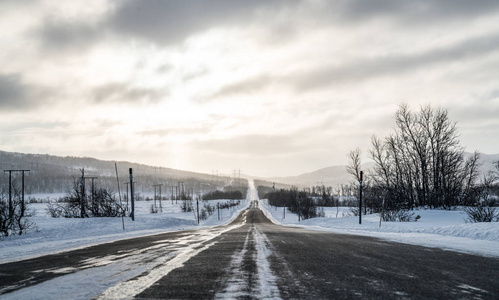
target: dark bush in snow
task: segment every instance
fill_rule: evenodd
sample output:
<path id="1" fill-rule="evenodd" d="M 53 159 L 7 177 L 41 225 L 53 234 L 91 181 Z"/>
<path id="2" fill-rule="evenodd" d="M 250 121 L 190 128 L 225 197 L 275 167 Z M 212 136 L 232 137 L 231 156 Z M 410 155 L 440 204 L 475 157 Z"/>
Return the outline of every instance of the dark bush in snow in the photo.
<path id="1" fill-rule="evenodd" d="M 468 216 L 469 217 L 465 220 L 472 223 L 479 222 L 498 222 L 499 220 L 499 211 L 494 207 L 483 205 L 479 205 L 477 206 L 473 206 L 465 207 L 464 210 L 467 214 Z"/>
<path id="2" fill-rule="evenodd" d="M 382 213 L 382 217 L 383 221 L 388 222 L 393 222 L 397 221 L 402 222 L 413 222 L 417 221 L 420 217 L 414 217 L 414 212 L 404 209 L 393 209 L 391 210 L 387 210 Z"/>
<path id="3" fill-rule="evenodd" d="M 18 234 L 21 235 L 34 226 L 34 224 L 28 220 L 35 214 L 28 208 L 28 202 L 22 202 L 21 192 L 17 188 L 13 188 L 12 200 L 10 203 L 8 194 L 0 190 L 0 237 Z"/>
<path id="4" fill-rule="evenodd" d="M 277 191 L 269 193 L 264 197 L 268 199 L 270 205 L 274 206 L 287 207 L 290 212 L 298 214 L 303 218 L 301 219 L 307 219 L 317 217 L 317 206 L 315 202 L 312 198 L 308 197 L 305 192 L 299 192 L 297 188 L 295 187 L 288 189 L 281 189 Z"/>
<path id="5" fill-rule="evenodd" d="M 240 190 L 230 191 L 224 191 L 216 190 L 218 191 L 213 191 L 203 195 L 202 199 L 205 200 L 209 200 L 228 199 L 243 199 L 243 194 Z"/>
<path id="6" fill-rule="evenodd" d="M 104 188 L 96 189 L 87 193 L 81 180 L 75 179 L 74 178 L 73 189 L 68 192 L 69 193 L 56 203 L 50 203 L 47 208 L 48 214 L 53 217 L 79 218 L 94 217 L 117 217 L 122 216 L 124 212 L 122 207 L 118 201 L 111 192 Z"/>

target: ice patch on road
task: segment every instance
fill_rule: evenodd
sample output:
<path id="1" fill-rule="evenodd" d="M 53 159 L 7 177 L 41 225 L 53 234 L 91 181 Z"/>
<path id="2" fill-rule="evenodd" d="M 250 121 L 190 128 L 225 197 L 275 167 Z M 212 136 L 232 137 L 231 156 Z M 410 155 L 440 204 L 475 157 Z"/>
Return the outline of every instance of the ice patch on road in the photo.
<path id="1" fill-rule="evenodd" d="M 267 246 L 270 242 L 267 237 L 254 227 L 253 228 L 253 235 L 255 239 L 257 252 L 258 281 L 260 286 L 260 292 L 259 299 L 280 299 L 280 295 L 277 286 L 277 281 L 275 276 L 272 272 L 270 268 L 269 258 L 272 254 L 272 252 Z"/>
<path id="2" fill-rule="evenodd" d="M 236 252 L 232 257 L 229 266 L 228 279 L 225 286 L 227 286 L 223 292 L 217 293 L 214 298 L 217 299 L 235 299 L 243 296 L 247 296 L 248 293 L 244 291 L 247 284 L 244 279 L 244 275 L 242 271 L 238 270 L 241 266 L 243 259 L 246 254 L 248 250 L 248 244 L 250 237 L 250 231 L 248 231 L 245 240 L 242 251 Z"/>
<path id="3" fill-rule="evenodd" d="M 30 204 L 30 208 L 37 213 L 29 220 L 37 225 L 25 234 L 3 237 L 0 243 L 0 263 L 5 263 L 73 250 L 79 249 L 99 244 L 142 236 L 192 229 L 208 228 L 212 226 L 229 224 L 233 220 L 244 210 L 249 206 L 250 193 L 248 193 L 248 199 L 242 200 L 239 206 L 220 210 L 220 220 L 217 212 L 197 224 L 191 212 L 182 212 L 181 201 L 176 204 L 167 201 L 163 201 L 163 211 L 154 214 L 150 213 L 151 201 L 136 201 L 135 206 L 135 222 L 128 218 L 124 219 L 126 231 L 122 229 L 122 218 L 52 218 L 46 211 L 48 203 L 36 203 Z M 208 201 L 212 206 L 229 201 L 225 199 Z"/>
<path id="4" fill-rule="evenodd" d="M 129 299 L 145 290 L 151 286 L 157 281 L 168 274 L 173 270 L 182 267 L 189 259 L 217 243 L 216 241 L 206 244 L 208 242 L 214 239 L 225 232 L 235 229 L 242 226 L 242 224 L 230 226 L 222 230 L 207 230 L 199 235 L 200 242 L 191 244 L 187 246 L 173 258 L 165 262 L 160 266 L 153 269 L 132 280 L 124 281 L 106 290 L 98 299 Z"/>
<path id="5" fill-rule="evenodd" d="M 215 238 L 225 232 L 243 226 L 239 224 L 223 228 L 213 228 L 201 230 L 192 234 L 187 234 L 176 239 L 160 241 L 149 247 L 107 255 L 102 257 L 83 260 L 76 266 L 41 270 L 39 271 L 61 274 L 59 277 L 14 291 L 0 296 L 3 299 L 94 299 L 100 296 L 101 299 L 129 299 L 147 288 L 174 269 L 182 266 L 187 260 L 213 245 Z M 3 288 L 2 293 L 17 288 L 17 285 Z"/>
<path id="6" fill-rule="evenodd" d="M 270 267 L 269 257 L 274 253 L 266 246 L 271 244 L 267 237 L 263 234 L 255 227 L 251 226 L 248 231 L 246 237 L 242 250 L 233 255 L 230 264 L 228 277 L 230 278 L 226 281 L 226 288 L 215 295 L 214 299 L 234 299 L 238 298 L 271 299 L 281 299 L 279 290 L 277 286 L 277 280 Z M 249 249 L 250 239 L 254 242 L 256 253 L 253 253 L 251 259 L 256 261 L 257 271 L 256 287 L 251 287 L 252 279 L 248 273 L 241 269 L 243 260 Z"/>

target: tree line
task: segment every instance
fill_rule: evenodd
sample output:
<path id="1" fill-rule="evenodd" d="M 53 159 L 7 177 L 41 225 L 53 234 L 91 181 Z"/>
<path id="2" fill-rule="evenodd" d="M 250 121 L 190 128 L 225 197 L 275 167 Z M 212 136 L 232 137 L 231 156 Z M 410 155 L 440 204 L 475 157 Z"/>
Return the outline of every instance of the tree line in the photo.
<path id="1" fill-rule="evenodd" d="M 483 197 L 484 192 L 490 192 L 498 186 L 499 172 L 499 162 L 495 172 L 490 173 L 480 181 L 480 155 L 477 150 L 469 157 L 465 156 L 464 149 L 459 143 L 459 136 L 456 123 L 451 121 L 446 110 L 429 106 L 421 107 L 418 112 L 412 112 L 406 104 L 401 104 L 395 114 L 395 131 L 383 138 L 372 136 L 372 147 L 368 152 L 376 167 L 366 173 L 363 184 L 363 190 L 365 202 L 364 213 L 368 211 L 377 212 L 381 210 L 383 203 L 386 210 L 401 209 L 412 209 L 420 207 L 435 208 L 451 208 L 459 205 L 468 206 L 493 206 L 495 202 L 490 202 L 493 197 L 488 200 Z M 350 160 L 347 170 L 353 177 L 356 185 L 360 180 L 361 151 L 357 149 L 349 153 Z M 483 184 L 484 180 L 488 183 L 488 188 Z"/>
<path id="2" fill-rule="evenodd" d="M 210 200 L 229 199 L 244 199 L 243 197 L 243 193 L 239 190 L 228 191 L 224 191 L 216 190 L 217 191 L 212 191 L 205 194 L 202 197 L 203 200 Z"/>
<path id="3" fill-rule="evenodd" d="M 318 216 L 317 208 L 317 204 L 315 200 L 308 195 L 305 191 L 299 191 L 297 187 L 292 187 L 289 189 L 285 189 L 273 190 L 265 194 L 262 198 L 268 199 L 269 205 L 279 207 L 286 207 L 290 212 L 298 214 L 302 219 L 314 218 Z M 260 193 L 261 190 L 267 190 L 268 187 L 262 186 L 258 186 L 257 189 Z"/>

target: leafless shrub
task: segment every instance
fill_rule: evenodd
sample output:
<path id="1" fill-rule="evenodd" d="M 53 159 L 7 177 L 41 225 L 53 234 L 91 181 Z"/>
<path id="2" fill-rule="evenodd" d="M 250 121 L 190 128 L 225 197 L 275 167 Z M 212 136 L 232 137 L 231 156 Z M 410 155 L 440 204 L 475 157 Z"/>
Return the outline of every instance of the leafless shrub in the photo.
<path id="1" fill-rule="evenodd" d="M 382 213 L 382 217 L 383 221 L 388 222 L 415 222 L 420 218 L 419 216 L 415 217 L 414 216 L 415 213 L 409 210 L 403 209 L 395 209 L 391 210 L 385 211 Z"/>
<path id="2" fill-rule="evenodd" d="M 470 206 L 463 208 L 466 213 L 468 217 L 466 221 L 471 223 L 482 222 L 498 222 L 499 220 L 499 211 L 494 207 L 483 205 L 479 205 L 475 206 Z"/>

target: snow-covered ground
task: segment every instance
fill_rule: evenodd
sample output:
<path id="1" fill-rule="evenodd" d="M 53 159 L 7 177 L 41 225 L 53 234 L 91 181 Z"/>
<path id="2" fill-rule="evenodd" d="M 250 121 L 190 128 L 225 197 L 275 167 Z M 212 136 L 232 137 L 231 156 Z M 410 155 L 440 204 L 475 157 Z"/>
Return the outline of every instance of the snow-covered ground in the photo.
<path id="1" fill-rule="evenodd" d="M 415 210 L 415 216 L 420 214 L 421 218 L 416 222 L 383 222 L 379 227 L 379 214 L 368 215 L 362 217 L 362 224 L 359 224 L 359 217 L 346 216 L 349 212 L 349 208 L 324 208 L 326 217 L 309 219 L 299 222 L 297 215 L 286 211 L 285 218 L 282 206 L 277 208 L 269 206 L 267 200 L 263 199 L 259 201 L 262 209 L 275 223 L 301 227 L 314 230 L 328 231 L 340 233 L 362 235 L 376 237 L 399 242 L 441 248 L 449 250 L 495 257 L 499 257 L 499 222 L 485 223 L 467 223 L 465 220 L 467 216 L 462 210 Z"/>
<path id="2" fill-rule="evenodd" d="M 227 209 L 220 209 L 221 216 L 219 221 L 217 210 L 205 220 L 201 220 L 198 226 L 194 212 L 181 212 L 181 200 L 176 203 L 169 200 L 161 200 L 162 210 L 157 213 L 150 213 L 153 201 L 137 201 L 135 211 L 135 222 L 128 218 L 124 218 L 125 231 L 123 229 L 122 218 L 52 218 L 46 213 L 47 203 L 38 203 L 30 204 L 30 208 L 34 210 L 35 216 L 29 219 L 36 224 L 27 234 L 6 237 L 0 240 L 0 263 L 19 260 L 51 253 L 59 252 L 117 240 L 146 235 L 182 230 L 204 228 L 229 223 L 242 210 L 249 204 L 249 200 L 241 200 L 240 205 Z M 199 201 L 200 210 L 206 202 L 215 207 L 217 202 L 224 203 L 231 200 L 215 200 L 211 201 Z M 51 195 L 44 195 L 44 200 Z M 192 201 L 195 207 L 197 201 Z M 156 206 L 159 207 L 159 200 Z"/>
<path id="3" fill-rule="evenodd" d="M 163 211 L 156 213 L 150 213 L 152 201 L 138 201 L 136 205 L 136 221 L 124 217 L 125 229 L 123 231 L 121 218 L 100 218 L 80 219 L 50 218 L 46 212 L 47 203 L 30 204 L 37 214 L 31 219 L 37 226 L 25 235 L 7 237 L 0 241 L 0 263 L 18 260 L 122 239 L 165 232 L 209 227 L 216 225 L 226 224 L 248 205 L 250 201 L 256 199 L 256 191 L 251 191 L 241 205 L 233 208 L 221 210 L 221 221 L 216 210 L 213 215 L 197 224 L 193 212 L 182 212 L 180 208 L 181 200 L 176 204 L 166 200 L 162 201 Z M 379 228 L 379 215 L 363 216 L 362 225 L 358 224 L 358 217 L 342 217 L 349 212 L 349 208 L 324 208 L 326 218 L 316 218 L 298 222 L 298 216 L 287 211 L 283 220 L 283 208 L 270 207 L 265 199 L 260 201 L 262 210 L 276 223 L 292 226 L 305 227 L 309 229 L 370 236 L 406 243 L 422 245 L 487 256 L 499 257 L 499 223 L 465 223 L 466 214 L 459 210 L 452 211 L 438 210 L 418 210 L 414 213 L 422 217 L 416 222 L 383 222 Z M 209 201 L 212 206 L 218 201 Z M 200 200 L 200 208 L 205 203 Z M 218 200 L 223 203 L 229 200 Z"/>

